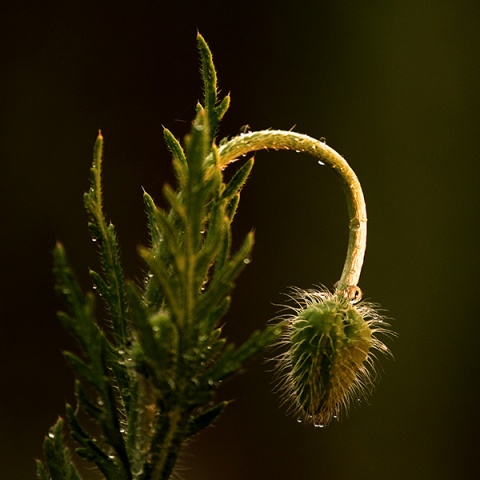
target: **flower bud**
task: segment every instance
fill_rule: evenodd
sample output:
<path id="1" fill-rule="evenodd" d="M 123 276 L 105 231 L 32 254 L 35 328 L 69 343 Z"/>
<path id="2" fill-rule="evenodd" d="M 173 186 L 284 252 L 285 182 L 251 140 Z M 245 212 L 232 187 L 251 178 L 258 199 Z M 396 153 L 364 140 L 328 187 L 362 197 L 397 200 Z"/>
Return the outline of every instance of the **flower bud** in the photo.
<path id="1" fill-rule="evenodd" d="M 318 426 L 325 426 L 334 418 L 338 418 L 341 411 L 347 409 L 352 400 L 366 395 L 372 387 L 374 376 L 373 351 L 378 350 L 388 353 L 388 349 L 374 334 L 379 333 L 386 333 L 382 319 L 375 311 L 372 304 L 365 302 L 354 304 L 344 294 L 325 291 L 314 291 L 302 292 L 297 290 L 295 298 L 298 305 L 294 314 L 288 320 L 288 327 L 281 341 L 288 349 L 277 358 L 280 383 L 280 389 L 285 393 L 285 401 L 290 402 L 295 413 Z"/>

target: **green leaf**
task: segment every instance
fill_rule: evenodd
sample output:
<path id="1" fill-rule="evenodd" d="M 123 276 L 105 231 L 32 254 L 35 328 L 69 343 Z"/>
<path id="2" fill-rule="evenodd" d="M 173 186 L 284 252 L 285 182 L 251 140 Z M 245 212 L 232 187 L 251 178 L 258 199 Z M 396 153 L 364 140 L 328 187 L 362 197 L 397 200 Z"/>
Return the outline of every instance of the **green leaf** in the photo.
<path id="1" fill-rule="evenodd" d="M 229 200 L 238 194 L 244 185 L 253 167 L 254 163 L 254 159 L 250 158 L 234 175 L 230 181 L 222 194 L 222 198 Z"/>
<path id="2" fill-rule="evenodd" d="M 164 138 L 168 148 L 173 156 L 173 165 L 176 177 L 179 181 L 180 188 L 185 188 L 188 175 L 188 166 L 186 158 L 185 153 L 180 143 L 169 130 L 165 128 L 164 131 Z"/>
<path id="3" fill-rule="evenodd" d="M 200 186 L 204 176 L 205 159 L 210 151 L 211 147 L 209 136 L 210 126 L 206 111 L 200 107 L 193 123 L 190 135 L 186 137 L 186 155 L 189 171 L 189 185 L 188 189 L 197 191 Z M 193 192 L 186 191 L 186 194 Z"/>
<path id="4" fill-rule="evenodd" d="M 190 437 L 198 433 L 213 423 L 216 419 L 222 412 L 228 404 L 230 402 L 223 401 L 211 408 L 200 414 L 196 416 L 191 417 L 188 422 L 185 434 L 186 438 Z"/>
<path id="5" fill-rule="evenodd" d="M 197 34 L 197 43 L 201 58 L 201 72 L 203 81 L 204 97 L 204 103 L 210 125 L 214 129 L 216 128 L 218 121 L 218 115 L 215 111 L 215 107 L 217 102 L 217 77 L 213 61 L 212 54 L 208 46 L 203 37 L 199 34 Z"/>
<path id="6" fill-rule="evenodd" d="M 133 283 L 128 283 L 127 290 L 131 305 L 133 321 L 137 332 L 139 342 L 146 359 L 154 369 L 154 374 L 164 377 L 169 377 L 169 370 L 174 368 L 175 352 L 178 340 L 178 335 L 176 332 L 176 327 L 166 314 L 161 312 L 156 313 L 154 317 L 151 318 L 146 307 L 142 301 L 137 288 Z"/>
<path id="7" fill-rule="evenodd" d="M 48 434 L 44 441 L 44 446 L 45 464 L 37 460 L 37 478 L 40 480 L 82 480 L 71 459 L 70 450 L 64 445 L 63 430 L 63 420 L 59 418 Z"/>
<path id="8" fill-rule="evenodd" d="M 219 299 L 227 295 L 233 287 L 233 283 L 243 269 L 246 265 L 245 260 L 249 258 L 253 246 L 254 238 L 252 231 L 247 236 L 242 246 L 236 254 L 221 268 L 215 271 L 214 276 L 208 289 L 198 300 L 196 312 L 196 317 L 201 318 L 208 315 L 210 311 L 214 310 L 215 306 L 218 305 Z"/>
<path id="9" fill-rule="evenodd" d="M 53 254 L 54 265 L 53 269 L 57 282 L 55 287 L 58 294 L 62 296 L 74 315 L 81 317 L 90 315 L 93 308 L 93 304 L 88 305 L 84 295 L 70 266 L 66 256 L 65 249 L 61 243 L 57 243 L 54 249 Z"/>
<path id="10" fill-rule="evenodd" d="M 89 273 L 95 290 L 97 290 L 98 295 L 103 298 L 108 298 L 109 294 L 109 288 L 108 286 L 100 275 L 96 272 L 92 270 L 91 269 Z M 109 305 L 107 301 L 107 309 Z"/>
<path id="11" fill-rule="evenodd" d="M 218 97 L 217 76 L 211 51 L 203 37 L 197 33 L 197 43 L 201 58 L 201 70 L 203 83 L 204 97 L 204 106 L 207 113 L 208 120 L 211 130 L 211 136 L 210 141 L 212 144 L 220 121 L 228 109 L 230 104 L 230 95 L 225 96 L 219 103 Z"/>
<path id="12" fill-rule="evenodd" d="M 152 197 L 146 192 L 144 192 L 143 197 L 144 202 L 146 210 L 149 227 L 150 234 L 151 238 L 151 245 L 152 249 L 156 251 L 158 248 L 162 239 L 161 234 L 155 219 L 156 206 Z"/>
<path id="13" fill-rule="evenodd" d="M 97 390 L 101 394 L 103 390 L 104 384 L 103 379 L 100 374 L 99 376 L 93 367 L 87 364 L 77 356 L 69 351 L 64 352 L 64 356 L 67 361 L 77 377 L 87 382 Z"/>
<path id="14" fill-rule="evenodd" d="M 107 480 L 129 480 L 129 475 L 120 464 L 115 461 L 115 457 L 107 454 L 97 443 L 81 426 L 71 406 L 67 404 L 66 409 L 67 419 L 70 427 L 72 436 L 82 447 L 75 451 L 84 458 L 96 464 Z"/>
<path id="15" fill-rule="evenodd" d="M 161 286 L 162 288 L 162 295 L 164 296 L 167 305 L 171 310 L 173 316 L 180 321 L 183 317 L 182 311 L 183 311 L 181 304 L 182 298 L 181 292 L 177 276 L 170 276 L 159 263 L 154 253 L 148 249 L 140 247 L 139 252 L 142 257 L 149 267 L 153 275 Z"/>
<path id="16" fill-rule="evenodd" d="M 215 364 L 209 371 L 205 373 L 203 377 L 209 384 L 216 383 L 223 380 L 237 372 L 249 361 L 260 352 L 264 349 L 273 345 L 278 339 L 284 330 L 284 324 L 270 326 L 262 331 L 255 331 L 245 343 L 235 350 L 232 344 L 229 344 Z"/>
<path id="17" fill-rule="evenodd" d="M 228 109 L 230 105 L 230 101 L 231 101 L 230 95 L 226 95 L 217 107 L 215 107 L 215 111 L 217 118 L 217 122 L 220 122 Z"/>
<path id="18" fill-rule="evenodd" d="M 89 225 L 93 240 L 98 244 L 101 261 L 105 277 L 104 284 L 109 287 L 103 298 L 107 304 L 112 324 L 116 345 L 120 347 L 126 346 L 127 338 L 127 306 L 125 300 L 123 273 L 120 260 L 119 247 L 114 226 L 107 223 L 103 211 L 103 201 L 101 179 L 102 171 L 103 137 L 99 134 L 95 143 L 93 163 L 91 169 L 91 183 L 89 191 L 84 194 L 84 202 L 90 221 Z"/>

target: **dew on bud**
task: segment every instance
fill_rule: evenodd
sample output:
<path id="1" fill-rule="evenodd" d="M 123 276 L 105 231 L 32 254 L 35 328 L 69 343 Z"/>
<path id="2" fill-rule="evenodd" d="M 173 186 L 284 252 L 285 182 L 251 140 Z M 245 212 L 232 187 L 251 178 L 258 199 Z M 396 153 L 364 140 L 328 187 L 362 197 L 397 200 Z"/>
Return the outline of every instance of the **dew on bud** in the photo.
<path id="1" fill-rule="evenodd" d="M 287 348 L 277 359 L 278 389 L 284 393 L 284 402 L 289 404 L 296 415 L 320 428 L 328 425 L 332 419 L 338 419 L 341 410 L 347 410 L 352 401 L 367 394 L 371 389 L 375 375 L 373 349 L 388 354 L 388 348 L 374 335 L 389 332 L 379 325 L 378 314 L 368 302 L 353 303 L 344 293 L 331 293 L 327 291 L 304 291 L 296 290 L 293 298 L 298 304 L 279 343 Z"/>

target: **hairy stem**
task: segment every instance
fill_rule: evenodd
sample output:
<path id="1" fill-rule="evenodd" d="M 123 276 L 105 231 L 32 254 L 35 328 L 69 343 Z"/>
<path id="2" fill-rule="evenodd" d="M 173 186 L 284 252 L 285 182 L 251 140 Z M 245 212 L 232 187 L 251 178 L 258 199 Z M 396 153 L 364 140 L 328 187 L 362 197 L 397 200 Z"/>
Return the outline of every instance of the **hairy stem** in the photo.
<path id="1" fill-rule="evenodd" d="M 367 233 L 367 217 L 365 200 L 360 183 L 355 173 L 342 156 L 323 142 L 303 134 L 288 131 L 272 130 L 263 130 L 239 135 L 220 146 L 219 151 L 220 162 L 223 167 L 234 161 L 239 157 L 248 153 L 264 149 L 285 150 L 308 153 L 333 169 L 340 178 L 346 197 L 349 215 L 349 236 L 347 254 L 342 274 L 337 286 L 337 290 L 343 293 L 353 300 L 359 294 L 358 283 L 365 254 Z"/>
<path id="2" fill-rule="evenodd" d="M 162 445 L 160 451 L 160 456 L 156 464 L 152 476 L 152 480 L 167 480 L 170 476 L 173 470 L 179 451 L 178 439 L 179 429 L 179 425 L 182 419 L 182 412 L 180 406 L 176 406 L 170 413 L 168 423 L 169 425 Z"/>

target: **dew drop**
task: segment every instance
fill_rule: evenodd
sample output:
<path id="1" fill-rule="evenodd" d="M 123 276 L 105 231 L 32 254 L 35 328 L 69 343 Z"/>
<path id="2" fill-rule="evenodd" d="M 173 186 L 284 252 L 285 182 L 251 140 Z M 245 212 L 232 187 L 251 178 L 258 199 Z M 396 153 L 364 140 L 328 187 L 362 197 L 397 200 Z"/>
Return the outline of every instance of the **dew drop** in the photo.
<path id="1" fill-rule="evenodd" d="M 357 218 L 353 218 L 350 222 L 350 229 L 354 231 L 356 231 L 360 229 L 360 220 Z"/>
<path id="2" fill-rule="evenodd" d="M 56 437 L 55 436 L 53 432 L 49 432 L 48 435 L 48 437 L 52 439 Z"/>
<path id="3" fill-rule="evenodd" d="M 246 257 L 243 261 L 243 263 L 248 265 L 249 264 L 251 263 L 251 259 L 247 257 L 247 259 Z"/>
<path id="4" fill-rule="evenodd" d="M 318 164 L 321 166 L 325 166 L 325 163 L 323 161 L 319 160 L 318 159 Z"/>
<path id="5" fill-rule="evenodd" d="M 326 138 L 325 137 L 321 137 L 320 140 L 321 143 L 326 143 Z"/>
<path id="6" fill-rule="evenodd" d="M 97 240 L 97 238 L 92 238 L 92 242 L 96 242 Z"/>
<path id="7" fill-rule="evenodd" d="M 325 426 L 326 425 L 322 422 L 318 422 L 320 423 L 314 423 L 315 428 L 324 428 Z"/>
<path id="8" fill-rule="evenodd" d="M 301 151 L 297 149 L 298 150 L 295 150 L 296 153 L 300 153 Z"/>
<path id="9" fill-rule="evenodd" d="M 301 418 L 297 418 L 297 422 L 300 423 L 302 423 L 302 419 Z"/>

